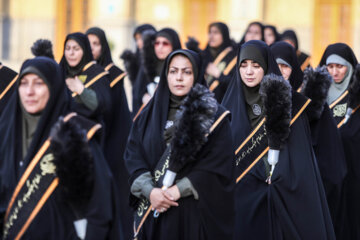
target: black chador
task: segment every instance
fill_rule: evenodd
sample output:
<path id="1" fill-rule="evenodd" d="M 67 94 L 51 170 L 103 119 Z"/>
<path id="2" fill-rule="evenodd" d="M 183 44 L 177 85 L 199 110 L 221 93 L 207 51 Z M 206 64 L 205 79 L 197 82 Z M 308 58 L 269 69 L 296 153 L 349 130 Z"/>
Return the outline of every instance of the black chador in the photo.
<path id="1" fill-rule="evenodd" d="M 84 91 L 80 95 L 73 92 L 70 93 L 73 98 L 71 105 L 72 110 L 84 116 L 92 119 L 102 124 L 106 134 L 107 131 L 107 119 L 109 119 L 105 116 L 111 112 L 111 96 L 109 75 L 107 71 L 93 60 L 92 52 L 88 38 L 85 34 L 77 32 L 67 35 L 64 45 L 64 51 L 67 41 L 71 39 L 76 41 L 84 52 L 81 60 L 77 66 L 71 67 L 68 63 L 64 55 L 60 61 L 60 65 L 64 79 L 78 77 L 83 83 L 85 87 Z"/>
<path id="2" fill-rule="evenodd" d="M 133 85 L 134 85 L 138 72 L 142 63 L 141 49 L 140 49 L 138 45 L 136 46 L 136 51 L 134 52 L 130 51 L 132 50 L 127 49 L 121 54 L 120 58 L 124 60 L 124 66 L 127 73 L 127 75 L 132 84 Z M 143 24 L 136 27 L 133 34 L 133 35 L 135 41 L 138 34 L 141 38 L 146 31 L 151 31 L 156 32 L 155 28 L 152 25 L 148 24 Z"/>
<path id="3" fill-rule="evenodd" d="M 128 204 L 128 198 L 130 191 L 127 181 L 129 177 L 122 158 L 131 126 L 130 112 L 129 111 L 124 88 L 124 80 L 125 73 L 113 63 L 110 50 L 104 31 L 96 26 L 86 31 L 87 35 L 92 34 L 97 36 L 101 44 L 101 54 L 97 60 L 98 64 L 105 68 L 109 73 L 112 103 L 112 111 L 106 116 L 110 119 L 107 119 L 106 123 L 110 124 L 107 128 L 106 137 L 104 147 L 104 153 L 119 189 L 120 197 L 121 214 L 124 233 L 124 237 L 128 239 L 132 237 L 132 213 L 129 209 Z"/>
<path id="4" fill-rule="evenodd" d="M 337 238 L 340 238 L 344 223 L 345 204 L 344 199 L 344 184 L 347 171 L 345 157 L 339 132 L 328 105 L 326 101 L 329 88 L 332 81 L 331 77 L 325 68 L 319 68 L 315 69 L 309 68 L 305 69 L 304 74 L 301 70 L 297 61 L 295 50 L 291 45 L 285 42 L 279 42 L 274 44 L 270 48 L 278 64 L 284 64 L 288 66 L 292 69 L 291 73 L 288 79 L 293 89 L 298 89 L 304 79 L 303 85 L 301 88 L 301 93 L 312 100 L 306 110 L 311 131 L 312 144 L 317 161 L 324 187 L 330 212 L 332 217 L 334 227 Z"/>
<path id="5" fill-rule="evenodd" d="M 158 59 L 155 53 L 154 44 L 157 36 L 165 37 L 170 43 L 173 51 L 181 48 L 181 43 L 178 35 L 174 29 L 168 28 L 164 28 L 157 32 L 147 31 L 143 36 L 144 45 L 142 51 L 143 57 L 142 55 L 143 62 L 140 68 L 134 84 L 132 92 L 133 94 L 133 101 L 132 112 L 134 117 L 138 113 L 140 108 L 144 106 L 142 99 L 145 93 L 154 94 L 149 92 L 149 88 L 154 89 L 153 85 L 158 83 L 158 79 L 161 73 L 164 64 L 164 60 Z"/>
<path id="6" fill-rule="evenodd" d="M 310 66 L 310 61 L 311 57 L 305 53 L 301 51 L 300 52 L 299 46 L 298 39 L 295 32 L 292 30 L 285 30 L 281 35 L 281 40 L 284 41 L 289 41 L 293 44 L 296 51 L 296 53 L 301 70 L 303 71 L 308 67 Z"/>
<path id="7" fill-rule="evenodd" d="M 130 134 L 125 154 L 125 161 L 130 174 L 130 182 L 132 186 L 132 204 L 137 207 L 135 214 L 135 228 L 140 239 L 231 239 L 233 231 L 233 189 L 232 174 L 234 165 L 228 112 L 217 103 L 205 86 L 205 81 L 200 72 L 201 67 L 199 55 L 189 50 L 178 50 L 168 55 L 156 93 L 135 121 Z M 149 201 L 149 196 L 151 191 L 162 186 L 164 174 L 176 164 L 183 166 L 178 169 L 175 181 L 181 196 L 176 207 L 171 207 L 157 218 L 153 217 Z M 167 83 L 167 75 L 171 60 L 179 54 L 185 56 L 192 64 L 195 85 L 186 96 L 180 98 L 171 93 Z M 144 184 L 136 186 L 140 181 Z M 147 216 L 145 221 L 140 220 Z M 142 226 L 140 232 L 138 226 Z"/>
<path id="8" fill-rule="evenodd" d="M 235 239 L 335 239 L 334 232 L 323 186 L 311 144 L 311 134 L 305 112 L 310 100 L 291 90 L 290 84 L 282 78 L 276 62 L 268 46 L 263 41 L 250 41 L 241 46 L 238 55 L 237 72 L 223 100 L 223 105 L 232 112 L 231 126 L 234 140 L 236 157 L 236 180 L 237 184 L 235 194 Z M 249 61 L 255 62 L 262 68 L 265 75 L 260 84 L 253 87 L 248 87 L 240 75 L 240 67 L 248 67 Z"/>
<path id="9" fill-rule="evenodd" d="M 208 44 L 205 50 L 200 53 L 203 59 L 203 63 L 205 75 L 205 78 L 209 87 L 210 91 L 214 92 L 216 100 L 220 103 L 224 95 L 231 79 L 232 74 L 234 73 L 236 61 L 236 48 L 235 43 L 231 42 L 229 31 L 227 25 L 221 22 L 217 22 L 210 24 L 209 29 L 209 33 L 213 27 L 217 29 L 221 34 L 223 39 L 221 44 L 215 48 L 216 47 L 212 47 Z M 220 77 L 215 77 L 206 73 L 206 69 L 209 63 L 215 64 L 216 68 L 220 71 Z"/>
<path id="10" fill-rule="evenodd" d="M 24 62 L 20 71 L 19 78 L 16 84 L 16 90 L 9 101 L 9 108 L 5 109 L 4 115 L 0 119 L 0 133 L 2 137 L 0 141 L 0 192 L 1 234 L 4 239 L 99 239 L 122 239 L 119 213 L 113 180 L 109 169 L 96 140 L 96 134 L 101 126 L 89 120 L 74 113 L 68 114 L 69 96 L 58 65 L 54 60 L 46 57 L 37 57 Z M 21 79 L 28 74 L 36 74 L 47 86 L 49 93 L 49 97 L 43 110 L 34 114 L 28 113 L 20 100 L 19 88 Z"/>
<path id="11" fill-rule="evenodd" d="M 17 77 L 17 73 L 11 69 L 5 66 L 0 62 L 0 116 L 3 111 L 7 105 L 8 100 L 9 102 L 10 97 L 14 91 L 15 87 L 14 88 L 14 84 L 16 81 Z"/>
<path id="12" fill-rule="evenodd" d="M 320 63 L 321 66 L 331 64 L 341 65 L 346 67 L 346 72 L 342 80 L 337 82 L 333 81 L 330 88 L 327 100 L 330 105 L 331 110 L 341 134 L 348 170 L 348 175 L 345 190 L 347 213 L 346 220 L 344 223 L 345 227 L 342 239 L 360 239 L 360 229 L 359 231 L 360 218 L 358 212 L 360 209 L 358 205 L 360 198 L 360 191 L 358 190 L 360 170 L 360 166 L 358 163 L 358 156 L 357 152 L 359 148 L 360 138 L 359 132 L 360 126 L 359 122 L 360 116 L 358 109 L 360 105 L 359 97 L 360 91 L 360 80 L 359 68 L 357 64 L 357 60 L 351 48 L 347 45 L 343 43 L 337 43 L 328 46 L 324 53 Z"/>
<path id="13" fill-rule="evenodd" d="M 257 21 L 249 23 L 247 28 L 244 33 L 241 39 L 239 45 L 240 43 L 240 46 L 245 43 L 246 39 L 246 34 L 248 33 L 251 26 L 256 25 L 260 30 L 261 36 L 261 40 L 264 41 L 265 41 L 264 36 L 264 25 L 260 22 L 255 22 Z"/>

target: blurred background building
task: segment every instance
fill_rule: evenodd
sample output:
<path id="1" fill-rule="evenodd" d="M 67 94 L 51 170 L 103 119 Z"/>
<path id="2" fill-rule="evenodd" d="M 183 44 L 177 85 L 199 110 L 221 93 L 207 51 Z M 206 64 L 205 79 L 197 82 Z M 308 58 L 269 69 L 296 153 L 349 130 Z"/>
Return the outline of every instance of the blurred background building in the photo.
<path id="1" fill-rule="evenodd" d="M 158 29 L 169 26 L 177 30 L 180 35 L 183 45 L 188 36 L 194 36 L 200 41 L 203 48 L 207 41 L 208 24 L 214 21 L 222 21 L 228 24 L 233 39 L 239 41 L 248 23 L 255 20 L 275 25 L 280 32 L 291 27 L 298 34 L 300 50 L 312 55 L 312 64 L 316 66 L 327 44 L 341 41 L 351 45 L 357 55 L 360 51 L 360 8 L 360 0 L 217 0 L 0 0 L 0 60 L 11 67 L 18 71 L 21 62 L 25 59 L 31 57 L 30 47 L 37 38 L 46 38 L 53 41 L 56 60 L 60 60 L 63 50 L 63 44 L 66 34 L 75 31 L 83 31 L 92 26 L 99 26 L 105 30 L 112 49 L 113 58 L 116 63 L 121 64 L 119 56 L 125 48 L 135 49 L 132 33 L 136 25 L 144 23 L 151 23 Z"/>

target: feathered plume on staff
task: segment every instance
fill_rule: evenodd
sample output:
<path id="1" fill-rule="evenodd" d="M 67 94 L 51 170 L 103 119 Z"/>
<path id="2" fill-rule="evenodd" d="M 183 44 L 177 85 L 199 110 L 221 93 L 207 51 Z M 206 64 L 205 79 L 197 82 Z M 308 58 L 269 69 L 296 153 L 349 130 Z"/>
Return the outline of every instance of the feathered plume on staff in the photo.
<path id="1" fill-rule="evenodd" d="M 266 117 L 265 125 L 268 141 L 270 149 L 268 153 L 268 162 L 271 166 L 270 175 L 268 179 L 268 183 L 271 184 L 271 177 L 279 158 L 280 149 L 285 143 L 288 137 L 290 132 L 290 128 L 292 105 L 292 98 L 291 87 L 288 81 L 286 81 L 280 76 L 274 74 L 271 74 L 264 76 L 260 86 L 260 94 L 262 98 L 264 105 L 265 119 Z"/>
<path id="2" fill-rule="evenodd" d="M 210 129 L 214 121 L 215 115 L 218 109 L 216 100 L 213 98 L 214 94 L 209 91 L 206 87 L 200 84 L 196 84 L 191 90 L 186 98 L 177 116 L 178 121 L 176 123 L 174 136 L 171 142 L 171 149 L 170 154 L 169 167 L 166 172 L 163 181 L 163 185 L 162 189 L 164 190 L 173 185 L 177 173 L 186 165 L 192 162 L 196 161 L 196 156 L 208 139 L 208 135 L 210 134 Z M 158 212 L 155 210 L 154 217 L 158 217 Z"/>

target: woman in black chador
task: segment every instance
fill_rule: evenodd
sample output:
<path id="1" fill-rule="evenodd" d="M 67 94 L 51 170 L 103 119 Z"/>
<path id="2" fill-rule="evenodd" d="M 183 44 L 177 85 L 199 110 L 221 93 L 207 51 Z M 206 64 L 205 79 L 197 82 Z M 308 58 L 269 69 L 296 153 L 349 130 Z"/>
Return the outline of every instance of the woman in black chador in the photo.
<path id="1" fill-rule="evenodd" d="M 14 84 L 16 81 L 17 77 L 17 73 L 11 69 L 5 66 L 0 62 L 0 116 L 6 106 L 8 101 L 9 101 L 10 97 L 14 91 Z"/>
<path id="2" fill-rule="evenodd" d="M 132 205 L 136 207 L 134 228 L 139 239 L 231 239 L 233 231 L 233 177 L 232 173 L 234 168 L 231 136 L 228 111 L 219 105 L 205 86 L 205 81 L 200 71 L 201 67 L 199 55 L 190 50 L 178 50 L 171 53 L 167 58 L 156 93 L 133 124 L 125 154 L 125 162 L 130 175 Z M 157 218 L 152 215 L 160 214 Z M 151 208 L 157 211 L 152 213 Z"/>
<path id="3" fill-rule="evenodd" d="M 105 68 L 109 73 L 112 103 L 112 110 L 108 117 L 110 118 L 106 122 L 110 124 L 107 128 L 107 130 L 104 148 L 104 153 L 117 184 L 119 188 L 120 198 L 121 214 L 124 233 L 124 237 L 129 240 L 132 236 L 132 213 L 128 207 L 128 198 L 130 191 L 128 183 L 128 174 L 125 167 L 123 157 L 128 135 L 131 127 L 131 121 L 125 93 L 123 80 L 125 75 L 121 69 L 114 65 L 111 56 L 110 50 L 104 31 L 96 27 L 88 29 L 86 33 L 89 39 L 93 55 L 98 64 Z"/>
<path id="4" fill-rule="evenodd" d="M 203 61 L 205 74 L 205 78 L 209 87 L 210 91 L 214 92 L 215 96 L 219 103 L 221 102 L 224 95 L 229 84 L 230 80 L 235 68 L 236 60 L 236 53 L 234 43 L 232 43 L 227 25 L 221 22 L 216 22 L 209 25 L 209 39 L 208 44 L 206 48 L 201 54 Z"/>
<path id="5" fill-rule="evenodd" d="M 158 32 L 148 31 L 144 32 L 143 37 L 144 45 L 142 51 L 143 57 L 142 55 L 143 61 L 142 65 L 140 68 L 133 87 L 133 110 L 132 112 L 134 116 L 147 104 L 150 99 L 154 94 L 157 85 L 159 81 L 160 76 L 164 63 L 166 57 L 173 51 L 181 48 L 181 43 L 178 34 L 173 29 L 169 28 L 164 28 Z"/>
<path id="6" fill-rule="evenodd" d="M 132 84 L 132 86 L 134 86 L 136 78 L 137 75 L 139 70 L 142 63 L 142 59 L 141 52 L 144 44 L 143 41 L 143 34 L 148 31 L 155 32 L 156 32 L 156 30 L 152 25 L 148 24 L 143 24 L 136 27 L 133 34 L 133 37 L 136 43 L 136 51 L 134 52 L 128 49 L 124 50 L 120 57 L 124 62 L 124 66 L 127 73 L 127 75 Z"/>
<path id="7" fill-rule="evenodd" d="M 276 62 L 268 46 L 263 41 L 249 41 L 243 45 L 239 51 L 235 77 L 224 97 L 223 103 L 232 113 L 231 127 L 235 146 L 236 160 L 236 166 L 235 171 L 237 184 L 235 194 L 235 239 L 335 239 L 334 232 L 323 186 L 311 144 L 311 135 L 306 117 L 305 110 L 310 101 L 296 92 L 292 92 L 290 84 L 282 78 Z"/>
<path id="8" fill-rule="evenodd" d="M 346 227 L 343 235 L 341 239 L 360 239 L 360 232 L 359 228 L 360 224 L 359 210 L 360 192 L 358 187 L 360 183 L 360 169 L 358 151 L 360 144 L 360 136 L 359 132 L 360 128 L 360 112 L 358 111 L 360 103 L 360 69 L 357 64 L 357 60 L 351 48 L 347 45 L 343 43 L 337 43 L 328 46 L 325 51 L 321 60 L 320 65 L 325 66 L 332 77 L 332 82 L 327 96 L 327 100 L 341 134 L 348 168 L 348 175 L 345 189 L 346 188 L 347 220 L 344 224 Z"/>
<path id="9" fill-rule="evenodd" d="M 328 202 L 329 209 L 331 214 L 336 235 L 338 239 L 341 239 L 341 233 L 344 226 L 345 207 L 344 196 L 344 182 L 347 171 L 345 157 L 339 132 L 328 105 L 326 101 L 329 88 L 332 81 L 331 77 L 325 68 L 318 68 L 314 70 L 310 68 L 302 72 L 297 61 L 295 50 L 291 45 L 285 42 L 277 42 L 270 47 L 284 79 L 289 81 L 293 89 L 298 89 L 304 78 L 304 83 L 301 89 L 301 93 L 312 100 L 309 106 L 306 110 L 310 126 L 313 149 L 316 157 Z"/>
<path id="10" fill-rule="evenodd" d="M 308 67 L 310 66 L 310 61 L 311 57 L 305 53 L 300 51 L 299 46 L 298 39 L 296 34 L 295 31 L 291 30 L 285 30 L 281 35 L 281 40 L 286 42 L 290 44 L 295 48 L 296 52 L 296 53 L 301 70 L 303 71 Z"/>
<path id="11" fill-rule="evenodd" d="M 241 45 L 248 41 L 253 40 L 260 40 L 264 41 L 264 26 L 262 23 L 258 22 L 251 22 L 248 26 L 240 41 L 240 45 Z"/>
<path id="12" fill-rule="evenodd" d="M 275 26 L 271 25 L 265 25 L 264 28 L 264 39 L 267 45 L 269 45 L 269 46 L 274 43 L 280 40 L 280 36 Z"/>
<path id="13" fill-rule="evenodd" d="M 105 115 L 111 114 L 111 98 L 110 81 L 108 77 L 108 72 L 94 61 L 89 40 L 85 34 L 77 32 L 67 35 L 64 45 L 64 54 L 60 62 L 60 65 L 64 80 L 73 98 L 71 105 L 71 109 L 84 116 L 100 122 L 103 126 L 105 134 L 107 131 L 107 127 L 109 117 Z"/>
<path id="14" fill-rule="evenodd" d="M 16 86 L 16 90 L 9 101 L 8 105 L 0 119 L 0 156 L 0 214 L 2 239 L 121 239 L 121 228 L 114 183 L 109 169 L 96 140 L 97 133 L 100 125 L 74 113 L 68 114 L 69 96 L 58 65 L 54 60 L 46 57 L 38 57 L 23 62 Z"/>

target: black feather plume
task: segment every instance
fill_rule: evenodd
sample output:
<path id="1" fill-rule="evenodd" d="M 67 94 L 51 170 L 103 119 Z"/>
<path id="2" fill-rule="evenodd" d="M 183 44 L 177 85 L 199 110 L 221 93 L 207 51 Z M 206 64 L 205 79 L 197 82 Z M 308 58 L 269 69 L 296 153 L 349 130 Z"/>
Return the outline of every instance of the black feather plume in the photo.
<path id="1" fill-rule="evenodd" d="M 120 58 L 123 59 L 125 68 L 131 82 L 134 84 L 139 68 L 139 61 L 136 54 L 129 50 L 123 50 L 125 51 L 121 54 Z"/>
<path id="2" fill-rule="evenodd" d="M 355 109 L 360 103 L 360 64 L 358 64 L 355 69 L 354 72 L 353 76 L 352 81 L 349 86 L 348 91 L 349 89 L 349 107 L 353 109 Z"/>
<path id="3" fill-rule="evenodd" d="M 156 75 L 157 75 L 156 71 L 157 67 L 157 62 L 159 61 L 156 56 L 154 48 L 154 44 L 156 37 L 156 32 L 152 30 L 145 30 L 142 35 L 144 44 L 142 51 L 143 57 L 142 56 L 143 63 L 145 68 L 144 69 L 148 77 L 149 77 L 148 81 L 153 81 Z"/>
<path id="4" fill-rule="evenodd" d="M 304 72 L 304 78 L 302 90 L 302 94 L 306 96 L 312 100 L 307 109 L 307 114 L 310 121 L 314 120 L 319 119 L 323 111 L 324 107 L 327 97 L 329 89 L 331 85 L 332 79 L 331 75 L 328 72 L 325 66 L 314 68 L 308 67 Z"/>
<path id="5" fill-rule="evenodd" d="M 72 204 L 77 207 L 80 207 L 86 204 L 91 196 L 94 183 L 94 166 L 93 159 L 87 140 L 86 131 L 83 129 L 72 119 L 64 123 L 61 118 L 53 128 L 50 135 L 52 139 L 50 148 L 55 158 L 54 162 L 56 166 L 56 173 L 59 178 L 59 189 L 62 199 Z"/>
<path id="6" fill-rule="evenodd" d="M 280 76 L 274 74 L 270 74 L 265 76 L 262 80 L 260 87 L 260 94 L 262 98 L 264 105 L 264 110 L 266 118 L 265 124 L 268 140 L 269 145 L 271 149 L 279 150 L 286 141 L 289 135 L 290 131 L 290 127 L 292 104 L 292 100 L 291 85 Z"/>
<path id="7" fill-rule="evenodd" d="M 54 57 L 52 49 L 52 42 L 46 39 L 38 39 L 38 40 L 34 42 L 33 46 L 31 48 L 31 52 L 32 52 L 34 56 L 43 56 L 48 57 L 54 59 Z"/>
<path id="8" fill-rule="evenodd" d="M 218 108 L 216 99 L 214 98 L 214 94 L 210 92 L 207 88 L 200 84 L 196 84 L 191 90 L 185 99 L 177 117 L 178 121 L 176 123 L 174 136 L 171 142 L 171 153 L 169 170 L 176 172 L 189 162 L 195 161 L 196 155 L 204 144 L 207 142 L 207 136 L 213 123 Z"/>
<path id="9" fill-rule="evenodd" d="M 188 37 L 188 41 L 185 44 L 187 49 L 194 51 L 198 53 L 202 52 L 201 51 L 199 47 L 199 42 L 195 39 L 197 38 L 192 37 Z"/>

